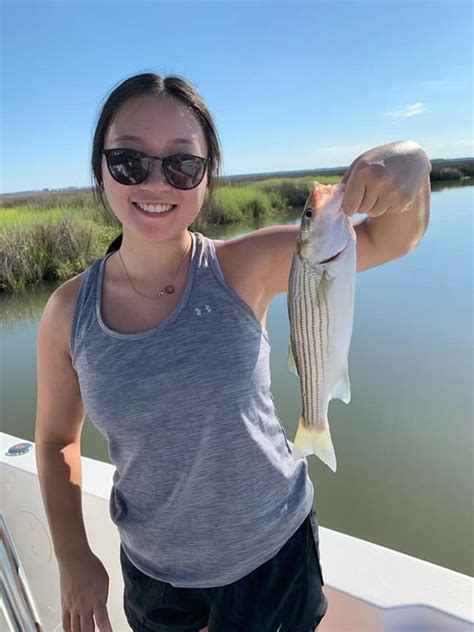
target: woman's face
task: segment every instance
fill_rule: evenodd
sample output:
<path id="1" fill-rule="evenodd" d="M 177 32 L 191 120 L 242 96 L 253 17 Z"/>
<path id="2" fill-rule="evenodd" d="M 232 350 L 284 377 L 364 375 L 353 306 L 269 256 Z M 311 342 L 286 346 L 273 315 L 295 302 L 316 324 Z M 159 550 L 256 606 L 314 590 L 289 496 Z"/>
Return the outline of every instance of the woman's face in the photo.
<path id="1" fill-rule="evenodd" d="M 161 161 L 153 161 L 152 171 L 143 183 L 131 185 L 123 185 L 114 180 L 108 170 L 104 154 L 102 157 L 102 174 L 105 194 L 111 208 L 123 226 L 123 233 L 132 238 L 153 241 L 178 235 L 187 229 L 199 213 L 204 200 L 207 187 L 207 168 L 201 183 L 196 187 L 189 190 L 176 189 L 168 183 L 163 174 Z M 115 148 L 130 148 L 139 150 L 154 156 L 164 157 L 177 153 L 186 153 L 206 158 L 208 154 L 207 142 L 201 126 L 194 113 L 180 101 L 167 97 L 140 96 L 132 98 L 121 107 L 114 121 L 109 128 L 104 139 L 104 149 Z M 162 217 L 160 215 L 146 216 L 139 212 L 133 202 L 172 204 L 176 205 L 172 212 Z M 136 137 L 136 139 L 122 139 L 123 134 Z M 187 139 L 188 143 L 180 142 L 174 139 Z"/>

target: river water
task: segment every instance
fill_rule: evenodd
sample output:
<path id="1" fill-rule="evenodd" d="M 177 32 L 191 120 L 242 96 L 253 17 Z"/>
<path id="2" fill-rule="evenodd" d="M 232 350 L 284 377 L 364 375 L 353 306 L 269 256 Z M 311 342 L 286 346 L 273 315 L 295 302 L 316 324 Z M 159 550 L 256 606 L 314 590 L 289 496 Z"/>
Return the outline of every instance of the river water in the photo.
<path id="1" fill-rule="evenodd" d="M 473 187 L 469 182 L 462 186 L 432 186 L 430 225 L 418 247 L 403 258 L 357 274 L 354 325 L 349 358 L 349 372 L 352 399 L 348 406 L 339 400 L 331 401 L 328 414 L 338 465 L 336 474 L 314 456 L 308 456 L 309 472 L 315 488 L 318 524 L 472 576 L 474 571 L 471 547 L 473 528 L 473 410 L 472 243 Z M 1 400 L 2 431 L 34 442 L 36 395 L 36 339 L 39 317 L 55 283 L 28 290 L 24 295 L 0 298 Z M 270 306 L 266 323 L 271 345 L 272 390 L 278 415 L 289 438 L 293 442 L 301 406 L 299 380 L 287 367 L 289 329 L 286 294 L 277 295 Z M 82 437 L 82 455 L 110 463 L 106 442 L 86 416 Z M 207 236 L 225 239 L 253 230 L 259 226 L 232 226 Z M 300 223 L 298 213 L 276 223 Z"/>

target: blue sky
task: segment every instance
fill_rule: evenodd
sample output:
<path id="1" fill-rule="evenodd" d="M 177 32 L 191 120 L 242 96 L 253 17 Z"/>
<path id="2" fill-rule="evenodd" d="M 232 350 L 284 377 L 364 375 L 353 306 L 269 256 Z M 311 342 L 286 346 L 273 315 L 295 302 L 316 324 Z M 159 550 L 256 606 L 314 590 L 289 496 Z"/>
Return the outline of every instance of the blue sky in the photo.
<path id="1" fill-rule="evenodd" d="M 165 75 L 178 74 L 193 83 L 213 114 L 223 148 L 223 175 L 317 168 L 347 165 L 368 148 L 403 139 L 418 141 L 431 159 L 472 156 L 472 7 L 468 0 L 312 2 L 242 1 L 116 1 L 1 1 L 2 58 L 2 148 L 1 193 L 73 186 L 90 186 L 90 158 L 92 138 L 100 107 L 108 93 L 123 80 L 135 73 L 155 71 Z"/>

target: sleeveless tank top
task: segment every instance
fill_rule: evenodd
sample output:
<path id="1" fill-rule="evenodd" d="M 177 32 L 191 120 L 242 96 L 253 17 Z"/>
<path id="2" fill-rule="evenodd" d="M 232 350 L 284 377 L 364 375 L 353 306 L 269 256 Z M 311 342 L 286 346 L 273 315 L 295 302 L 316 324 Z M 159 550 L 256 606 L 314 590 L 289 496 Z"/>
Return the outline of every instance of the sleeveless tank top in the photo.
<path id="1" fill-rule="evenodd" d="M 109 505 L 111 520 L 117 526 L 123 550 L 135 566 L 145 574 L 178 587 L 218 587 L 237 581 L 274 556 L 301 525 L 313 506 L 314 488 L 308 475 L 306 458 L 294 460 L 270 390 L 269 336 L 248 304 L 225 282 L 212 240 L 197 232 L 190 232 L 193 239 L 190 265 L 184 293 L 174 312 L 154 328 L 136 333 L 121 333 L 110 329 L 101 317 L 101 293 L 104 264 L 110 253 L 94 261 L 84 273 L 76 302 L 71 335 L 72 363 L 78 377 L 83 403 L 89 419 L 107 441 L 110 459 L 115 467 Z"/>

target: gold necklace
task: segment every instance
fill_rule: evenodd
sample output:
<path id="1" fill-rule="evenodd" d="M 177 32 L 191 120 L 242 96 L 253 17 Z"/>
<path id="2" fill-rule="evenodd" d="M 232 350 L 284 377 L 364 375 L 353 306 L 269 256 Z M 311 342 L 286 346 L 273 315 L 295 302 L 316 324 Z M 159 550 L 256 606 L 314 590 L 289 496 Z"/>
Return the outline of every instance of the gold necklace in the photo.
<path id="1" fill-rule="evenodd" d="M 174 285 L 170 284 L 161 289 L 159 293 L 155 296 L 148 296 L 142 293 L 136 289 L 125 265 L 119 248 L 118 253 L 121 261 L 129 280 L 132 287 L 136 293 L 146 298 L 151 299 L 157 299 L 162 297 L 165 293 L 170 294 L 174 293 L 176 289 Z M 192 244 L 192 236 L 191 241 L 189 248 L 187 248 L 181 260 L 180 264 L 176 273 L 173 280 L 175 280 L 180 270 L 186 255 L 188 252 Z"/>

